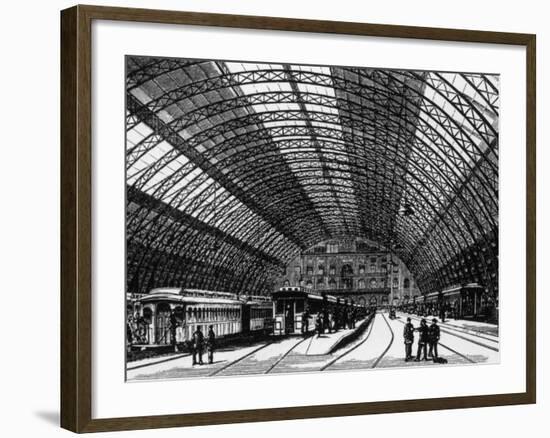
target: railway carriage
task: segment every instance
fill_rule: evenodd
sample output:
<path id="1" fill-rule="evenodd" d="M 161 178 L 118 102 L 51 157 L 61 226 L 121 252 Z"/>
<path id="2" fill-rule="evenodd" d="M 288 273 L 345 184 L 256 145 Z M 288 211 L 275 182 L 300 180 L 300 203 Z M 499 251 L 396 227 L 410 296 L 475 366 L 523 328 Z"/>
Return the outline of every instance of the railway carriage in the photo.
<path id="1" fill-rule="evenodd" d="M 496 304 L 490 301 L 484 294 L 484 289 L 479 285 L 475 283 L 451 287 L 440 292 L 435 292 L 425 295 L 423 304 L 424 308 L 424 313 L 438 314 L 442 305 L 449 316 L 458 319 L 465 319 L 491 321 L 495 319 L 496 308 Z"/>
<path id="2" fill-rule="evenodd" d="M 277 335 L 290 334 L 298 334 L 303 332 L 304 313 L 307 312 L 308 331 L 312 331 L 315 326 L 315 319 L 317 314 L 327 311 L 334 313 L 353 307 L 357 319 L 364 317 L 366 313 L 365 307 L 330 295 L 313 293 L 312 291 L 302 287 L 284 286 L 272 294 L 273 303 L 274 327 L 273 333 Z"/>
<path id="3" fill-rule="evenodd" d="M 273 308 L 271 299 L 268 297 L 263 297 L 258 296 L 254 297 L 249 297 L 243 305 L 242 328 L 243 333 L 255 332 L 270 333 L 273 331 Z"/>
<path id="4" fill-rule="evenodd" d="M 256 297 L 250 296 L 244 299 L 232 293 L 191 289 L 169 288 L 158 288 L 139 298 L 139 315 L 136 319 L 140 322 L 135 324 L 138 335 L 133 336 L 135 344 L 153 345 L 158 346 L 184 343 L 191 340 L 192 336 L 199 325 L 205 335 L 210 325 L 218 338 L 248 333 L 269 333 L 273 326 L 273 320 L 271 300 L 265 297 Z"/>

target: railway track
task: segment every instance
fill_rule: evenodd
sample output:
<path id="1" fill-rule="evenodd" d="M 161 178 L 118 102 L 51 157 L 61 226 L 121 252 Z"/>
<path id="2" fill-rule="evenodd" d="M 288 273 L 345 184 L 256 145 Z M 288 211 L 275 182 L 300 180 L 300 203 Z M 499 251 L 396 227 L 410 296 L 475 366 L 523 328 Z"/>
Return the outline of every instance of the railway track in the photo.
<path id="1" fill-rule="evenodd" d="M 277 359 L 274 362 L 265 372 L 264 370 L 264 374 L 268 374 L 269 373 L 278 365 L 296 348 L 307 340 L 308 340 L 312 341 L 309 339 L 313 337 L 311 336 L 303 339 L 296 343 L 282 355 Z"/>
<path id="2" fill-rule="evenodd" d="M 389 329 L 391 334 L 391 339 L 388 345 L 381 355 L 379 356 L 372 366 L 372 368 L 376 368 L 388 351 L 393 343 L 395 338 L 394 332 L 387 320 L 384 314 L 382 312 L 382 316 L 384 320 L 384 321 Z"/>
<path id="3" fill-rule="evenodd" d="M 492 339 L 485 336 L 479 335 L 455 328 L 449 328 L 449 324 L 444 326 L 440 323 L 440 332 L 448 334 L 488 349 L 496 352 L 500 351 L 498 347 L 474 340 L 466 336 L 461 336 L 460 334 L 468 335 L 469 336 L 482 339 L 499 345 L 499 340 Z M 420 318 L 412 316 L 410 317 L 416 321 L 420 321 Z M 399 320 L 401 323 L 405 323 L 403 321 Z"/>
<path id="4" fill-rule="evenodd" d="M 478 363 L 467 356 L 459 352 L 443 343 L 439 342 L 438 341 L 438 346 L 439 346 L 459 356 L 465 360 L 471 363 Z M 450 335 L 451 335 L 475 344 L 478 345 L 483 346 L 492 350 L 494 350 L 493 348 L 463 337 L 452 333 L 446 333 Z M 405 323 L 399 319 L 397 320 L 399 322 L 404 325 Z"/>
<path id="5" fill-rule="evenodd" d="M 358 343 L 351 348 L 345 351 L 336 357 L 320 368 L 320 372 L 328 369 L 340 361 L 345 357 L 366 343 L 369 339 L 373 330 L 375 318 L 373 318 L 371 322 L 366 336 Z M 384 314 L 380 313 L 390 332 L 391 337 L 390 341 L 386 347 L 380 355 L 376 359 L 372 364 L 371 368 L 377 367 L 380 362 L 384 357 L 390 348 L 394 341 L 394 334 L 393 330 L 385 318 Z"/>

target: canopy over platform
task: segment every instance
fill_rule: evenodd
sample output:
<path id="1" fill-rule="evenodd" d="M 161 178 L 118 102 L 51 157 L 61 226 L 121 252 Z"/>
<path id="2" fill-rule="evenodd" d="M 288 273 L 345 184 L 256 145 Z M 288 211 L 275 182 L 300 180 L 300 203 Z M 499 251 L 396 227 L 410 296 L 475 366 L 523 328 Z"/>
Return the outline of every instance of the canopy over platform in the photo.
<path id="1" fill-rule="evenodd" d="M 251 294 L 272 293 L 273 279 L 280 275 L 285 265 L 301 252 L 326 239 L 359 237 L 380 243 L 406 263 L 421 290 L 427 293 L 460 283 L 480 283 L 490 294 L 498 292 L 498 75 L 252 63 L 142 57 L 127 57 L 127 289 L 141 294 L 155 287 L 188 287 Z"/>

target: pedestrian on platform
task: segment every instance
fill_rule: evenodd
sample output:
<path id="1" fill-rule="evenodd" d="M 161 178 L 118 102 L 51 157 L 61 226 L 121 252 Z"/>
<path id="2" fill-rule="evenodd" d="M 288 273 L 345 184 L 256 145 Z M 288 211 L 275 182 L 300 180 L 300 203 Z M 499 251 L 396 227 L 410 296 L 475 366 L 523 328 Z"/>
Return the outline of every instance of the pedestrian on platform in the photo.
<path id="1" fill-rule="evenodd" d="M 350 329 L 354 329 L 356 325 L 356 311 L 355 307 L 351 306 L 349 312 L 349 319 Z"/>
<path id="2" fill-rule="evenodd" d="M 323 320 L 321 312 L 320 311 L 317 315 L 315 323 L 317 335 L 319 338 L 323 332 Z"/>
<path id="3" fill-rule="evenodd" d="M 201 365 L 204 363 L 202 358 L 204 346 L 204 334 L 203 334 L 200 326 L 198 326 L 192 336 L 193 350 L 193 365 L 197 365 L 197 356 L 198 358 L 198 364 Z"/>
<path id="4" fill-rule="evenodd" d="M 207 337 L 208 362 L 210 364 L 214 363 L 213 362 L 214 357 L 214 353 L 216 346 L 216 336 L 213 330 L 213 325 L 209 325 L 209 329 Z"/>
<path id="5" fill-rule="evenodd" d="M 405 346 L 405 361 L 407 362 L 413 358 L 412 353 L 412 348 L 414 341 L 414 333 L 415 329 L 411 321 L 411 317 L 407 317 L 407 322 L 404 327 L 403 334 Z"/>
<path id="6" fill-rule="evenodd" d="M 348 317 L 349 315 L 347 307 L 344 307 L 342 310 L 342 327 L 344 330 L 348 328 L 349 323 L 349 319 Z"/>
<path id="7" fill-rule="evenodd" d="M 440 314 L 439 314 L 441 322 L 444 323 L 445 321 L 445 316 L 446 308 L 445 304 L 442 304 L 440 308 Z"/>
<path id="8" fill-rule="evenodd" d="M 306 309 L 302 314 L 302 321 L 301 330 L 302 334 L 307 334 L 309 331 L 309 320 L 310 316 L 308 311 Z"/>
<path id="9" fill-rule="evenodd" d="M 438 319 L 434 318 L 429 328 L 429 351 L 428 356 L 433 358 L 435 362 L 438 358 L 438 344 L 440 337 L 440 328 L 437 324 L 437 320 Z"/>
<path id="10" fill-rule="evenodd" d="M 429 328 L 426 319 L 422 318 L 420 326 L 416 329 L 419 333 L 418 347 L 416 356 L 415 361 L 420 361 L 422 356 L 422 360 L 428 361 L 427 352 L 427 346 L 429 339 Z"/>
<path id="11" fill-rule="evenodd" d="M 177 343 L 176 337 L 177 323 L 177 319 L 174 311 L 171 311 L 169 320 L 170 322 L 170 344 L 174 346 L 175 350 L 176 348 L 176 341 Z"/>
<path id="12" fill-rule="evenodd" d="M 324 312 L 323 317 L 323 333 L 324 333 L 326 329 L 330 334 L 332 329 L 331 326 L 331 314 L 328 310 Z"/>

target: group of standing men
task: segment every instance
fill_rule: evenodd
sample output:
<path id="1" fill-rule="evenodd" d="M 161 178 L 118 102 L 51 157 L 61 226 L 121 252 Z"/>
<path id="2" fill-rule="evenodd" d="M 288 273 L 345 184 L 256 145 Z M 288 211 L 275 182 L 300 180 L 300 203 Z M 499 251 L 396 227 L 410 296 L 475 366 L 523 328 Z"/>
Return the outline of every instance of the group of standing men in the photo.
<path id="1" fill-rule="evenodd" d="M 403 334 L 405 346 L 405 361 L 413 360 L 412 349 L 414 341 L 414 332 L 418 330 L 419 334 L 417 353 L 413 361 L 420 361 L 421 359 L 427 361 L 429 355 L 434 361 L 438 360 L 438 344 L 440 337 L 440 328 L 437 323 L 437 319 L 433 317 L 432 324 L 428 326 L 426 319 L 422 318 L 419 327 L 415 328 L 412 323 L 410 317 L 408 317 L 404 329 Z M 429 352 L 427 349 L 429 344 Z"/>
<path id="2" fill-rule="evenodd" d="M 356 325 L 356 313 L 354 307 L 351 306 L 347 308 L 337 309 L 335 312 L 325 309 L 317 314 L 315 321 L 315 329 L 318 337 L 328 329 L 328 333 L 336 332 L 341 329 L 353 329 Z M 309 320 L 309 315 L 307 317 Z"/>
<path id="3" fill-rule="evenodd" d="M 192 365 L 203 365 L 203 354 L 206 347 L 208 357 L 208 363 L 212 365 L 214 357 L 214 352 L 216 345 L 216 337 L 213 328 L 210 324 L 206 340 L 200 326 L 198 326 L 192 336 L 189 347 L 192 353 Z"/>

